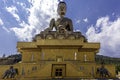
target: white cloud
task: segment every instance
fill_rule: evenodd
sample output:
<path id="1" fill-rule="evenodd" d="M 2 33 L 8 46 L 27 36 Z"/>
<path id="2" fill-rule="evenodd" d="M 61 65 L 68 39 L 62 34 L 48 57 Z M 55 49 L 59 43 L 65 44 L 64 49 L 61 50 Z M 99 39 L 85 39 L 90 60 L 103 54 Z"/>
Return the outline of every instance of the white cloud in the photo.
<path id="1" fill-rule="evenodd" d="M 65 1 L 63 0 L 58 0 L 61 1 Z"/>
<path id="2" fill-rule="evenodd" d="M 3 22 L 1 18 L 0 19 L 0 25 L 2 26 L 2 30 L 3 28 L 6 32 L 10 32 L 8 28 L 5 27 Z"/>
<path id="3" fill-rule="evenodd" d="M 101 44 L 100 54 L 107 55 L 107 56 L 111 56 L 118 57 L 118 54 L 120 58 L 120 48 L 119 50 L 120 46 L 120 17 L 117 19 L 113 21 L 110 21 L 108 16 L 105 17 L 102 17 L 98 19 L 95 26 L 91 25 L 93 26 L 90 26 L 90 27 L 86 33 L 87 37 L 89 42 L 100 42 Z"/>
<path id="4" fill-rule="evenodd" d="M 2 30 L 3 29 L 7 32 L 8 32 L 9 34 L 10 30 L 4 26 L 2 26 Z"/>
<path id="5" fill-rule="evenodd" d="M 0 19 L 0 25 L 3 25 L 4 24 L 1 18 Z"/>
<path id="6" fill-rule="evenodd" d="M 14 6 L 10 6 L 12 7 L 6 7 L 6 9 L 9 13 L 13 15 L 13 18 L 14 16 L 16 20 L 19 21 L 20 21 L 20 19 L 17 13 L 18 13 L 18 11 L 16 7 Z"/>
<path id="7" fill-rule="evenodd" d="M 5 3 L 8 1 L 6 0 L 1 0 Z"/>
<path id="8" fill-rule="evenodd" d="M 16 28 L 18 27 L 11 28 L 12 31 L 14 31 L 19 40 L 24 41 L 30 41 L 32 38 L 32 34 L 31 36 L 32 30 L 32 28 L 28 28 L 31 26 L 27 25 L 26 26 L 21 28 Z"/>
<path id="9" fill-rule="evenodd" d="M 116 14 L 113 12 L 112 15 L 113 16 Z"/>
<path id="10" fill-rule="evenodd" d="M 22 28 L 15 27 L 10 29 L 13 31 L 14 31 L 19 40 L 25 41 L 28 40 L 26 41 L 31 41 L 33 36 L 38 33 L 44 29 L 49 26 L 50 19 L 55 18 L 57 18 L 58 17 L 57 12 L 57 8 L 58 0 L 29 0 L 29 2 L 31 5 L 31 7 L 29 9 L 28 23 L 24 23 L 26 22 L 24 21 L 18 25 L 22 26 L 20 27 Z M 15 8 L 13 11 L 9 11 L 12 12 L 16 11 L 16 10 Z"/>
<path id="11" fill-rule="evenodd" d="M 27 8 L 28 3 L 23 3 L 18 1 L 15 3 L 21 7 L 19 8 L 26 10 L 28 13 L 29 8 Z"/>
<path id="12" fill-rule="evenodd" d="M 86 18 L 84 19 L 82 20 L 87 23 L 88 22 L 88 18 Z"/>
<path id="13" fill-rule="evenodd" d="M 82 21 L 78 20 L 77 19 L 76 24 L 78 24 Z"/>

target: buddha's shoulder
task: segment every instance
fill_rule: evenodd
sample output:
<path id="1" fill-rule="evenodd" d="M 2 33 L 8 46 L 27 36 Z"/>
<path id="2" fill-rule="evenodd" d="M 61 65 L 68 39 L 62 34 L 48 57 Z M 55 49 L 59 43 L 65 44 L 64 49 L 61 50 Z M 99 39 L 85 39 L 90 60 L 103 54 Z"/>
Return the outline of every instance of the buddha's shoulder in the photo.
<path id="1" fill-rule="evenodd" d="M 70 18 L 66 17 L 63 18 L 67 21 L 72 21 Z"/>

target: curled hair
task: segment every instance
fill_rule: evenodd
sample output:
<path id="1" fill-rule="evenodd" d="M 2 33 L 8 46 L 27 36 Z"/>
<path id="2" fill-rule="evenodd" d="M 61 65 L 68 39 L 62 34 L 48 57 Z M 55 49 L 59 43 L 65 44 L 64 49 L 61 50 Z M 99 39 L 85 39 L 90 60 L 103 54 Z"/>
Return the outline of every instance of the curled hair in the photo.
<path id="1" fill-rule="evenodd" d="M 66 5 L 66 3 L 62 1 L 60 1 L 58 5 L 60 5 L 62 3 Z"/>

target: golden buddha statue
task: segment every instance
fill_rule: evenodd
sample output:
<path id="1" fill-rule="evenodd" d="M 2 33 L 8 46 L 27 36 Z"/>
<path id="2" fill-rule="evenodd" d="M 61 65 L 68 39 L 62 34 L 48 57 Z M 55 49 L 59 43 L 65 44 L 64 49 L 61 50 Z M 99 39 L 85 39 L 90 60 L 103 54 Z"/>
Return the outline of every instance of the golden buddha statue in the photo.
<path id="1" fill-rule="evenodd" d="M 59 18 L 55 21 L 54 17 L 53 20 L 52 18 L 49 25 L 49 29 L 48 27 L 45 31 L 49 31 L 53 30 L 54 26 L 56 30 L 56 31 L 60 33 L 63 33 L 67 31 L 68 32 L 73 32 L 73 27 L 72 20 L 66 17 L 64 17 L 66 13 L 67 7 L 65 2 L 61 2 L 58 4 L 58 8 L 57 11 L 59 15 Z"/>

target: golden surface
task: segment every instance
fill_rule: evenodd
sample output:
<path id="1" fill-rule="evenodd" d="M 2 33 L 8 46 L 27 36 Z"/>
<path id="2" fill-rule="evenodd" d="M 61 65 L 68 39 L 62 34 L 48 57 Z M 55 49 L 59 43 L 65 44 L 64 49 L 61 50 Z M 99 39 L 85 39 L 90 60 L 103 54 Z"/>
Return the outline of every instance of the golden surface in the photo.
<path id="1" fill-rule="evenodd" d="M 26 80 L 39 79 L 56 78 L 92 78 L 97 78 L 100 76 L 96 74 L 96 70 L 99 66 L 100 68 L 100 64 L 96 64 L 95 60 L 95 56 L 98 51 L 99 51 L 100 45 L 99 43 L 93 43 L 83 42 L 80 40 L 79 39 L 75 40 L 67 40 L 61 39 L 63 40 L 55 39 L 40 39 L 35 42 L 18 42 L 17 46 L 19 53 L 20 51 L 22 55 L 22 59 L 21 63 L 17 63 L 17 64 L 13 66 L 19 69 L 19 75 L 15 77 L 18 78 L 20 78 L 20 80 Z M 115 77 L 115 66 L 113 65 L 105 65 L 105 66 L 109 71 L 111 75 L 110 77 L 113 78 Z M 55 72 L 56 68 L 61 68 L 63 71 L 63 76 L 55 76 Z M 2 75 L 5 70 L 9 68 L 10 65 L 6 66 L 0 66 L 0 75 Z"/>

